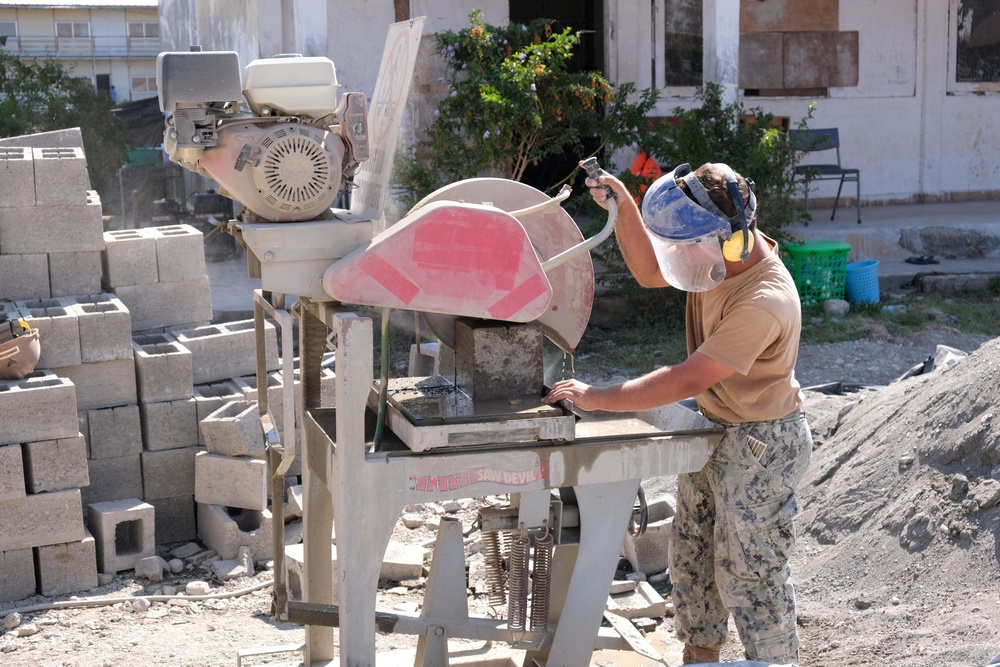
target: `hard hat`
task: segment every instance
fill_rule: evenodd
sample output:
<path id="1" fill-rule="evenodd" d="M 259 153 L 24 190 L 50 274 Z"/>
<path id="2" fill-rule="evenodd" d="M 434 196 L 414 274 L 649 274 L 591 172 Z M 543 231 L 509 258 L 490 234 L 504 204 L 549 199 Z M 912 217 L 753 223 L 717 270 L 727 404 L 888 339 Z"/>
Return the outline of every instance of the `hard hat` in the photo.
<path id="1" fill-rule="evenodd" d="M 16 380 L 21 379 L 34 371 L 40 356 L 40 347 L 37 329 L 30 328 L 21 321 L 22 326 L 26 329 L 24 333 L 0 344 L 0 380 Z"/>

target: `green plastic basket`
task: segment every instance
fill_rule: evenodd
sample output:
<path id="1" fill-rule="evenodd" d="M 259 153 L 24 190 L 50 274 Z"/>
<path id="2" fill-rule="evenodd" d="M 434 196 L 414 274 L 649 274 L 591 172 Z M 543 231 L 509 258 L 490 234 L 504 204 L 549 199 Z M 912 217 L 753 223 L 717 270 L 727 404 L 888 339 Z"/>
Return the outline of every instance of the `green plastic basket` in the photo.
<path id="1" fill-rule="evenodd" d="M 789 244 L 785 246 L 786 254 L 785 263 L 797 287 L 802 303 L 809 303 L 832 299 L 844 299 L 845 293 L 847 259 L 851 246 L 844 242 L 832 240 L 817 240 L 801 244 Z"/>

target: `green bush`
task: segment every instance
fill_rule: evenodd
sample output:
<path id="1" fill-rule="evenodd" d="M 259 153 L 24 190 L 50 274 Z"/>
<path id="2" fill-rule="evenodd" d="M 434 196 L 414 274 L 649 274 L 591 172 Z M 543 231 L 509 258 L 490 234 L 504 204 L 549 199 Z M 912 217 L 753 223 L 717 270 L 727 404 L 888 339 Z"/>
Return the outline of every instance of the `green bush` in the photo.
<path id="1" fill-rule="evenodd" d="M 570 27 L 557 32 L 550 21 L 542 18 L 527 24 L 490 25 L 482 22 L 480 9 L 470 13 L 470 27 L 457 32 L 448 31 L 437 34 L 437 45 L 449 71 L 449 94 L 438 104 L 436 118 L 426 135 L 396 166 L 396 180 L 409 194 L 409 205 L 444 185 L 476 176 L 495 176 L 521 181 L 527 168 L 550 156 L 571 152 L 583 158 L 637 143 L 644 137 L 646 118 L 658 99 L 658 92 L 649 88 L 638 94 L 638 103 L 628 101 L 636 96 L 635 84 L 628 83 L 614 88 L 600 72 L 571 72 L 566 69 L 581 36 Z M 576 174 L 575 163 L 545 188 L 552 192 Z"/>

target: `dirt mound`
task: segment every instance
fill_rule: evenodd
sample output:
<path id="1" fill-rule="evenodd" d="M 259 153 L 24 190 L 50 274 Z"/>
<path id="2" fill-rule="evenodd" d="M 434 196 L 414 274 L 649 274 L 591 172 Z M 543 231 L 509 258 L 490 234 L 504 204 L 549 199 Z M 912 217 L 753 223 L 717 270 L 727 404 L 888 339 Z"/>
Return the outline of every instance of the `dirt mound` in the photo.
<path id="1" fill-rule="evenodd" d="M 799 545 L 793 561 L 804 635 L 802 663 L 815 666 L 850 665 L 983 666 L 1000 651 L 1000 385 L 1000 338 L 989 341 L 951 368 L 899 381 L 877 390 L 864 389 L 839 397 L 808 392 L 807 409 L 816 439 L 812 465 L 800 491 Z"/>

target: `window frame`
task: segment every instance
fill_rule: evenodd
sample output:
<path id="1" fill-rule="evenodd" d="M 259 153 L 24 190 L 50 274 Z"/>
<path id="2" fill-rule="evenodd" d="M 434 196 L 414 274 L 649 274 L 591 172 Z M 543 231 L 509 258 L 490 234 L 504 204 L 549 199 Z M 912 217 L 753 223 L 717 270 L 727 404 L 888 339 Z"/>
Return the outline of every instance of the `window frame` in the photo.
<path id="1" fill-rule="evenodd" d="M 962 0 L 949 0 L 948 43 L 948 70 L 947 93 L 977 93 L 987 92 L 1000 93 L 1000 81 L 961 82 L 957 81 L 958 41 L 959 26 L 958 21 L 958 10 Z"/>
<path id="2" fill-rule="evenodd" d="M 17 20 L 0 20 L 0 26 L 8 24 L 13 26 L 13 34 L 5 36 L 9 39 L 15 39 L 19 37 L 19 28 Z M 0 34 L 1 37 L 5 35 Z"/>
<path id="3" fill-rule="evenodd" d="M 130 78 L 130 93 L 154 93 L 154 94 L 158 93 L 157 81 L 155 75 L 150 76 L 140 75 L 132 75 Z M 142 90 L 136 87 L 136 80 L 143 80 L 144 82 Z M 150 81 L 152 83 L 152 87 L 150 90 Z"/>
<path id="4" fill-rule="evenodd" d="M 159 23 L 155 21 L 132 20 L 127 21 L 126 32 L 129 39 L 155 40 L 159 39 Z M 134 26 L 141 26 L 142 35 L 133 35 L 132 30 Z M 156 31 L 155 35 L 148 34 L 150 26 L 155 27 Z"/>
<path id="5" fill-rule="evenodd" d="M 88 40 L 92 38 L 90 21 L 58 20 L 54 22 L 55 24 L 55 37 L 58 39 L 67 39 Z M 71 34 L 68 36 L 60 35 L 59 30 L 61 25 L 69 25 Z M 86 26 L 86 35 L 77 35 L 77 26 Z"/>

